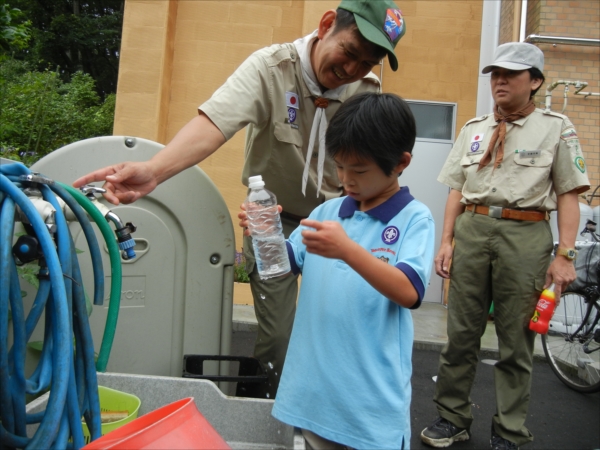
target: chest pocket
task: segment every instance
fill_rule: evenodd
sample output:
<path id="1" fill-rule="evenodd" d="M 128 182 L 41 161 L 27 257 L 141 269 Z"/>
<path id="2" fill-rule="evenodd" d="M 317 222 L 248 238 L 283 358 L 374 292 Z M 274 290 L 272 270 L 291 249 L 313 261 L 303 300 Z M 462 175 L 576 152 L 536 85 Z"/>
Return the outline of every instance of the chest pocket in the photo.
<path id="1" fill-rule="evenodd" d="M 483 177 L 478 175 L 477 170 L 484 153 L 483 151 L 477 154 L 472 154 L 469 149 L 467 152 L 462 158 L 460 162 L 465 179 L 465 183 L 464 187 L 468 193 L 478 193 L 482 191 L 483 187 Z"/>
<path id="2" fill-rule="evenodd" d="M 541 150 L 540 156 L 532 157 L 522 157 L 518 154 L 514 152 L 514 156 L 513 160 L 516 165 L 521 167 L 544 168 L 550 167 L 553 161 L 553 156 L 551 152 L 547 150 Z"/>
<path id="3" fill-rule="evenodd" d="M 274 122 L 274 135 L 277 140 L 282 143 L 291 144 L 297 147 L 302 148 L 303 142 L 302 136 L 299 130 L 292 128 L 290 124 L 279 122 Z"/>
<path id="4" fill-rule="evenodd" d="M 532 157 L 522 157 L 517 153 L 513 153 L 513 161 L 510 173 L 510 186 L 512 194 L 518 197 L 530 197 L 539 195 L 547 189 L 551 179 L 551 171 L 553 159 L 553 153 L 548 150 L 541 150 L 540 156 Z"/>

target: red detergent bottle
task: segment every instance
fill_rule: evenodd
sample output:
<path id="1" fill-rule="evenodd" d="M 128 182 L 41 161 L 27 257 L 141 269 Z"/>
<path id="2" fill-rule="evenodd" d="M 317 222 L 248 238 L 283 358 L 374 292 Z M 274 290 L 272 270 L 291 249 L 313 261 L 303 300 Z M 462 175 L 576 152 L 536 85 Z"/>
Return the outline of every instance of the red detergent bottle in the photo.
<path id="1" fill-rule="evenodd" d="M 546 289 L 541 294 L 532 317 L 529 324 L 529 329 L 540 334 L 547 334 L 549 327 L 549 323 L 554 313 L 555 305 L 555 293 L 554 291 L 555 287 L 554 282 Z"/>

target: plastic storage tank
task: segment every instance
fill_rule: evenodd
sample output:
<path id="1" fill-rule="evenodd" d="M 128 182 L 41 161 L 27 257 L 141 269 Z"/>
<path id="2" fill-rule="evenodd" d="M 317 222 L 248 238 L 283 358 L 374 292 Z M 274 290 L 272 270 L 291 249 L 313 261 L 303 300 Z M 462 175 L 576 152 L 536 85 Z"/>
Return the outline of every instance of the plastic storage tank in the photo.
<path id="1" fill-rule="evenodd" d="M 593 210 L 587 203 L 579 202 L 580 216 L 579 224 L 578 226 L 576 240 L 586 240 L 588 239 L 584 236 L 579 235 L 586 225 L 588 219 L 593 221 Z M 550 214 L 550 224 L 553 240 L 554 242 L 558 242 L 559 237 L 557 219 L 557 211 L 552 211 Z"/>
<path id="2" fill-rule="evenodd" d="M 122 260 L 122 291 L 118 322 L 107 371 L 121 373 L 172 376 L 181 376 L 184 354 L 228 355 L 231 343 L 235 238 L 229 211 L 218 189 L 199 167 L 194 166 L 158 186 L 153 192 L 132 204 L 115 206 L 101 199 L 123 222 L 131 222 L 138 228 L 134 234 L 136 258 L 130 261 Z M 54 151 L 33 165 L 31 169 L 66 184 L 91 171 L 124 161 L 147 161 L 164 146 L 141 138 L 110 136 L 79 141 Z M 102 252 L 105 274 L 105 300 L 103 306 L 94 306 L 90 319 L 96 352 L 100 347 L 106 321 L 110 291 L 110 262 L 107 248 L 100 232 L 94 224 Z M 79 258 L 86 288 L 90 298 L 93 285 L 91 260 L 80 253 Z M 87 249 L 84 235 L 77 223 L 72 223 L 71 230 L 77 249 Z M 228 364 L 215 362 L 210 369 L 214 373 L 227 373 Z M 37 329 L 37 339 L 42 340 L 44 330 Z"/>

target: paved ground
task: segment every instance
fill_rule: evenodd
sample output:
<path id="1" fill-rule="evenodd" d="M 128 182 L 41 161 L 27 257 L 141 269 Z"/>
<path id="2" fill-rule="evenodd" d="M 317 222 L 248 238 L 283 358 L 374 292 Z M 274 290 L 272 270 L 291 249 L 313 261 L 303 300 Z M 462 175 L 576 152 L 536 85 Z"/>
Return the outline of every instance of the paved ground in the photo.
<path id="1" fill-rule="evenodd" d="M 590 394 L 580 394 L 567 388 L 559 381 L 545 362 L 536 360 L 535 365 L 530 407 L 527 425 L 536 438 L 523 449 L 564 450 L 587 450 L 600 449 L 600 393 Z M 437 374 L 438 351 L 416 349 L 413 354 L 413 397 L 411 409 L 412 432 L 411 449 L 431 449 L 420 442 L 419 435 L 421 430 L 436 418 L 437 414 L 432 399 L 435 384 L 431 378 Z M 471 441 L 453 444 L 452 448 L 458 450 L 489 449 L 491 419 L 495 410 L 495 404 L 493 388 L 493 366 L 480 361 L 478 368 L 472 395 L 474 421 Z M 234 331 L 231 354 L 237 356 L 251 356 L 255 337 L 255 331 Z M 495 353 L 482 353 L 480 360 L 493 362 Z"/>

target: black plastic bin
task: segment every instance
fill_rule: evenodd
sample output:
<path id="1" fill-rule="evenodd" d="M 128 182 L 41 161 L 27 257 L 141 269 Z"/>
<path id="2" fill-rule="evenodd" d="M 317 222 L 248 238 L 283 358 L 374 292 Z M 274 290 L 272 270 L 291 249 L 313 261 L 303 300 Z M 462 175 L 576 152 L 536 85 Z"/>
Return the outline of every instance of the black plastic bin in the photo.
<path id="1" fill-rule="evenodd" d="M 216 382 L 237 382 L 236 396 L 240 397 L 263 398 L 260 394 L 262 384 L 267 382 L 267 376 L 264 368 L 261 362 L 257 359 L 253 357 L 210 355 L 183 355 L 183 370 L 182 377 L 187 378 L 204 379 Z M 224 361 L 239 362 L 238 376 L 222 375 L 205 375 L 203 366 L 205 361 Z"/>

